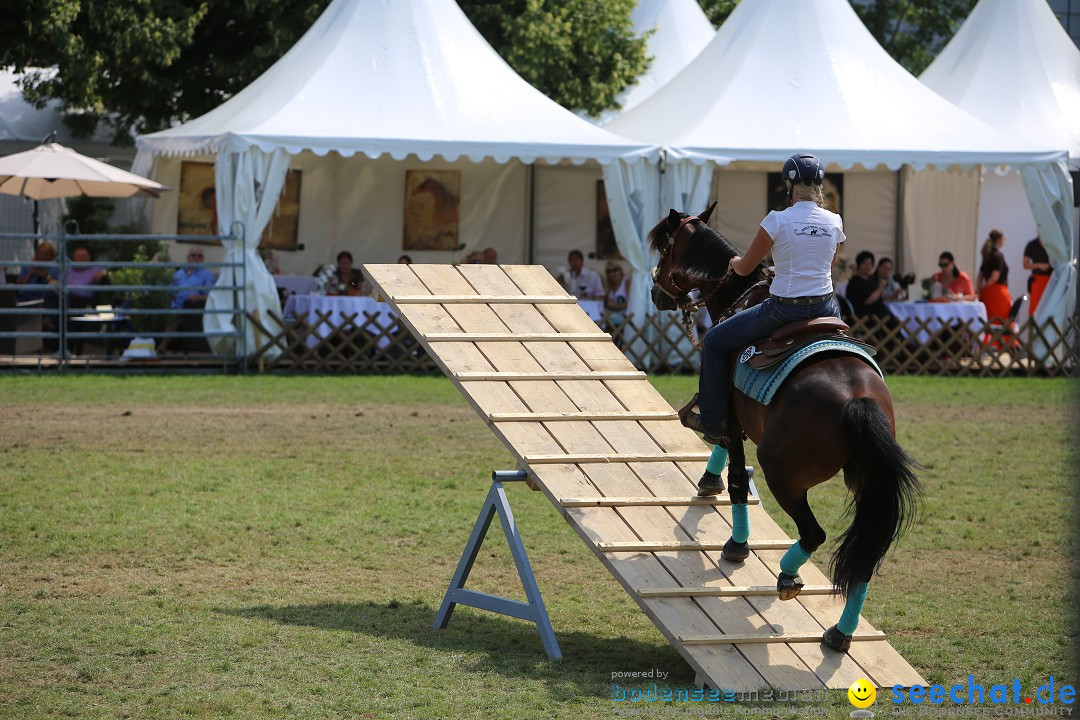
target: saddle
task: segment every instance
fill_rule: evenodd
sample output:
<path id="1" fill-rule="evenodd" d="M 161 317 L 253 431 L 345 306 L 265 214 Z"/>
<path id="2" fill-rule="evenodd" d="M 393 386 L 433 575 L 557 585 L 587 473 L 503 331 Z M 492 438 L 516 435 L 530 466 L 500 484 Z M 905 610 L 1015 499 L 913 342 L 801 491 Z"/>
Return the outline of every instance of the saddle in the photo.
<path id="1" fill-rule="evenodd" d="M 739 356 L 741 360 L 748 357 L 750 366 L 755 369 L 764 369 L 779 362 L 791 354 L 814 342 L 829 338 L 843 338 L 848 342 L 862 346 L 871 355 L 876 354 L 876 348 L 844 334 L 850 327 L 840 319 L 831 317 L 820 317 L 800 321 L 783 326 L 766 339 L 757 342 L 745 348 Z"/>

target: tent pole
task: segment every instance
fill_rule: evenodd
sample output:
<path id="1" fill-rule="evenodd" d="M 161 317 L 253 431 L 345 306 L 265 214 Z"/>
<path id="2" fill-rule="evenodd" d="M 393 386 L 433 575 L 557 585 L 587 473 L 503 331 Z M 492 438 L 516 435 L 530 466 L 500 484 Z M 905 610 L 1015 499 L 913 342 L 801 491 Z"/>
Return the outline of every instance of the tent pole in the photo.
<path id="1" fill-rule="evenodd" d="M 535 161 L 529 164 L 529 170 L 527 178 L 527 227 L 526 250 L 526 264 L 534 264 L 535 259 Z"/>
<path id="2" fill-rule="evenodd" d="M 903 189 L 902 178 L 903 166 L 896 171 L 896 191 L 895 195 L 896 199 L 895 224 L 894 247 L 895 268 L 898 273 L 909 271 L 905 262 L 906 258 L 903 252 Z"/>

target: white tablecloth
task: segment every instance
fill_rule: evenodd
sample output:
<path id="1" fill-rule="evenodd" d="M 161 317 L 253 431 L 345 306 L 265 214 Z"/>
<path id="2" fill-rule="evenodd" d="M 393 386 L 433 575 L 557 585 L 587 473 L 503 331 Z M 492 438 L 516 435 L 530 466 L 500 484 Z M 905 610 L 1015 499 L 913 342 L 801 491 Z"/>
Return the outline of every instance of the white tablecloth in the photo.
<path id="1" fill-rule="evenodd" d="M 944 326 L 962 323 L 966 324 L 975 332 L 981 331 L 988 315 L 982 302 L 893 302 L 885 303 L 902 324 L 906 320 L 911 320 L 906 326 L 906 334 L 917 327 L 916 340 L 921 343 L 930 341 L 930 334 Z M 926 321 L 926 328 L 918 327 L 920 321 Z"/>
<path id="2" fill-rule="evenodd" d="M 577 303 L 588 315 L 593 321 L 599 324 L 603 318 L 604 308 L 604 302 L 600 300 L 578 299 Z"/>
<path id="3" fill-rule="evenodd" d="M 306 316 L 306 323 L 315 327 L 314 333 L 317 337 L 309 336 L 307 343 L 311 348 L 317 345 L 319 340 L 328 337 L 334 327 L 350 325 L 361 326 L 368 324 L 367 330 L 373 334 L 378 334 L 381 328 L 390 328 L 396 321 L 396 315 L 388 304 L 378 302 L 367 296 L 346 296 L 292 295 L 287 299 L 283 314 L 286 320 Z M 323 313 L 330 313 L 328 320 L 329 325 L 320 321 L 316 311 Z M 383 336 L 378 339 L 378 346 L 383 347 L 389 344 L 390 338 Z M 368 323 L 368 316 L 372 316 L 372 321 L 377 327 Z M 350 323 L 347 318 L 355 314 L 355 319 Z"/>
<path id="4" fill-rule="evenodd" d="M 278 275 L 274 277 L 276 286 L 281 289 L 285 289 L 289 295 L 306 295 L 312 292 L 316 283 L 316 278 L 312 276 L 298 275 Z"/>

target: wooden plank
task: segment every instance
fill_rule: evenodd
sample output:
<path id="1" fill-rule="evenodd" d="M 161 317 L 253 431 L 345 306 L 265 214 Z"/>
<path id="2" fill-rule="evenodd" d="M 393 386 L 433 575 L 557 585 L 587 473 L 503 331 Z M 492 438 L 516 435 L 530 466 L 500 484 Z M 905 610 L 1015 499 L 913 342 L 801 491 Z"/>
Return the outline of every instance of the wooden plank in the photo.
<path id="1" fill-rule="evenodd" d="M 626 409 L 610 391 L 603 382 L 606 378 L 600 373 L 595 373 L 583 380 L 560 380 L 557 385 L 565 394 L 573 400 L 578 409 L 583 412 L 595 412 L 599 413 L 614 412 L 621 412 Z"/>
<path id="2" fill-rule="evenodd" d="M 571 346 L 576 353 L 589 368 L 598 371 L 613 371 L 634 369 L 634 365 L 619 348 L 612 343 L 607 344 L 595 343 L 580 343 L 572 342 Z"/>
<path id="3" fill-rule="evenodd" d="M 521 297 L 523 294 L 506 272 L 503 266 L 480 264 L 464 264 L 456 267 L 458 271 L 478 294 L 485 295 L 502 295 L 512 297 Z M 537 297 L 544 297 L 548 293 L 533 293 Z"/>
<path id="4" fill-rule="evenodd" d="M 724 635 L 679 636 L 678 641 L 686 645 L 729 644 L 776 643 L 822 643 L 822 635 L 765 634 L 761 635 L 737 634 Z M 885 640 L 885 634 L 880 632 L 866 633 L 856 632 L 851 638 L 853 642 L 878 641 Z"/>
<path id="5" fill-rule="evenodd" d="M 605 552 L 636 552 L 681 551 L 691 551 L 722 550 L 726 541 L 726 537 L 724 541 L 711 542 L 693 541 L 680 542 L 664 541 L 603 542 L 598 545 L 599 549 Z M 751 551 L 787 548 L 793 543 L 789 540 L 782 541 L 761 541 L 748 543 Z"/>
<path id="6" fill-rule="evenodd" d="M 557 331 L 538 310 L 534 305 L 499 304 L 491 304 L 491 309 L 511 332 L 522 334 L 553 333 Z M 592 343 L 583 343 L 587 345 Z"/>
<path id="7" fill-rule="evenodd" d="M 384 298 L 391 298 L 396 293 L 420 296 L 432 294 L 413 270 L 414 266 L 401 264 L 366 264 L 361 267 L 361 271 L 378 291 L 380 296 Z"/>
<path id="8" fill-rule="evenodd" d="M 681 497 L 650 496 L 640 497 L 582 497 L 562 498 L 557 502 L 564 507 L 615 507 L 648 506 L 675 507 L 697 505 L 731 505 L 730 499 L 726 496 L 717 495 L 708 497 L 685 496 Z M 756 498 L 752 498 L 749 504 L 755 504 L 760 501 Z"/>
<path id="9" fill-rule="evenodd" d="M 532 413 L 528 412 L 514 413 L 492 413 L 487 418 L 489 422 L 551 422 L 584 420 L 588 421 L 597 420 L 645 420 L 674 419 L 675 415 L 669 412 L 637 412 L 626 410 L 611 410 L 606 412 L 584 411 L 574 411 L 558 413 Z M 462 375 L 468 376 L 474 373 L 463 373 L 457 377 L 462 380 Z"/>
<path id="10" fill-rule="evenodd" d="M 530 342 L 524 339 L 523 343 L 532 356 L 549 372 L 559 372 L 576 373 L 580 376 L 588 377 L 592 371 L 581 359 L 568 343 L 536 342 Z M 628 377 L 645 377 L 643 372 L 641 375 Z"/>
<path id="11" fill-rule="evenodd" d="M 556 298 L 571 297 L 553 276 L 542 266 L 500 266 L 506 274 L 523 294 L 532 294 L 548 296 L 555 296 Z"/>
<path id="12" fill-rule="evenodd" d="M 424 336 L 428 343 L 455 342 L 535 342 L 546 341 L 565 342 L 570 340 L 595 342 L 602 341 L 609 341 L 611 336 L 606 333 L 543 333 L 521 334 L 510 332 L 495 332 L 434 333 Z M 465 313 L 455 313 L 450 313 L 460 322 Z M 469 309 L 488 309 L 485 305 Z"/>
<path id="13" fill-rule="evenodd" d="M 756 596 L 771 597 L 777 595 L 777 590 L 775 586 L 699 586 L 697 587 L 677 587 L 640 589 L 639 594 L 643 597 L 695 597 L 704 596 L 733 597 Z M 807 585 L 802 588 L 800 595 L 825 595 L 835 593 L 835 588 L 829 585 L 813 586 Z"/>
<path id="14" fill-rule="evenodd" d="M 557 303 L 576 304 L 576 299 L 569 296 L 565 298 L 555 298 L 548 296 L 526 295 L 483 295 L 465 296 L 443 295 L 408 295 L 387 298 L 397 304 L 463 304 L 472 303 L 501 304 L 522 304 Z"/>
<path id="15" fill-rule="evenodd" d="M 639 372 L 611 372 L 591 373 L 549 371 L 541 370 L 530 372 L 515 372 L 505 371 L 483 372 L 468 372 L 456 373 L 455 377 L 462 381 L 470 380 L 475 381 L 517 381 L 540 380 L 586 380 L 625 379 L 643 375 Z M 664 418 L 663 414 L 658 414 L 650 418 L 646 417 L 642 419 L 655 419 L 658 415 Z M 530 362 L 534 362 L 535 358 L 529 355 Z"/>
<path id="16" fill-rule="evenodd" d="M 707 460 L 711 453 L 695 453 L 663 455 L 641 455 L 634 453 L 620 453 L 598 454 L 560 455 L 528 455 L 524 457 L 525 462 L 532 464 L 556 464 L 615 463 L 642 462 L 662 460 L 672 461 L 685 460 Z M 785 547 L 791 546 L 789 542 Z"/>

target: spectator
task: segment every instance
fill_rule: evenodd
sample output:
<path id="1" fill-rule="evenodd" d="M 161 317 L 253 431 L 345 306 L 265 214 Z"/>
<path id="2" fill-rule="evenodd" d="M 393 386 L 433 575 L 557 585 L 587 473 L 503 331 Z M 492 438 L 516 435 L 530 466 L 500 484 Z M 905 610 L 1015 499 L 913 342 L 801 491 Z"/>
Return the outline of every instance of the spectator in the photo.
<path id="1" fill-rule="evenodd" d="M 940 296 L 954 300 L 975 300 L 975 294 L 971 278 L 956 266 L 953 254 L 948 251 L 943 251 L 939 258 L 939 265 L 940 271 L 932 276 L 932 289 L 935 283 L 940 289 Z M 936 293 L 932 291 L 930 296 L 934 297 Z"/>
<path id="2" fill-rule="evenodd" d="M 402 254 L 397 260 L 397 264 L 405 264 L 409 265 L 412 264 L 412 260 L 410 256 L 406 254 Z"/>
<path id="3" fill-rule="evenodd" d="M 861 251 L 856 257 L 856 274 L 849 280 L 845 294 L 852 305 L 857 317 L 870 317 L 889 318 L 893 317 L 891 312 L 885 304 L 884 297 L 886 282 L 875 270 L 874 264 L 875 258 L 871 251 Z"/>
<path id="4" fill-rule="evenodd" d="M 1030 312 L 1033 316 L 1052 273 L 1052 267 L 1049 261 L 1049 257 L 1041 238 L 1041 234 L 1026 244 L 1023 255 L 1023 268 L 1031 271 L 1027 285 L 1028 292 L 1030 299 Z"/>
<path id="5" fill-rule="evenodd" d="M 489 247 L 484 250 L 482 254 L 482 260 L 483 264 L 498 264 L 497 257 L 497 251 L 493 248 Z"/>
<path id="6" fill-rule="evenodd" d="M 630 278 L 626 277 L 623 267 L 618 261 L 608 260 L 605 270 L 607 289 L 604 302 L 605 319 L 608 332 L 612 334 L 614 342 L 617 347 L 621 347 L 621 332 L 626 319 L 630 287 Z"/>
<path id="7" fill-rule="evenodd" d="M 901 301 L 907 299 L 907 291 L 895 280 L 893 275 L 894 265 L 893 261 L 887 257 L 882 257 L 878 262 L 877 268 L 875 272 L 878 283 L 884 280 L 884 287 L 882 293 L 882 300 L 886 302 Z"/>
<path id="8" fill-rule="evenodd" d="M 187 253 L 186 262 L 192 265 L 176 269 L 169 285 L 175 289 L 170 305 L 174 309 L 204 309 L 210 289 L 216 282 L 215 274 L 209 269 L 198 265 L 204 262 L 204 250 L 199 247 L 191 247 Z M 169 315 L 165 330 L 166 333 L 174 333 L 181 329 L 187 332 L 199 332 L 202 326 L 200 314 Z M 158 342 L 157 351 L 160 354 L 169 350 L 172 338 L 165 336 Z M 186 348 L 195 343 L 187 343 L 188 338 L 180 338 L 181 344 Z"/>
<path id="9" fill-rule="evenodd" d="M 47 287 L 58 279 L 58 269 L 54 267 L 23 267 L 16 281 L 17 285 L 26 285 L 31 286 L 19 290 L 17 294 L 17 302 L 25 302 L 55 296 Z M 36 249 L 33 258 L 33 262 L 54 262 L 57 256 L 56 248 L 49 242 L 44 241 Z"/>
<path id="10" fill-rule="evenodd" d="M 979 270 L 977 285 L 980 300 L 985 306 L 989 323 L 1006 324 L 1013 300 L 1008 290 L 1008 266 L 1001 251 L 1005 241 L 1005 235 L 998 229 L 992 229 L 981 250 L 983 260 Z"/>
<path id="11" fill-rule="evenodd" d="M 85 267 L 68 267 L 66 278 L 67 285 L 83 286 L 108 284 L 107 272 L 104 268 L 96 266 L 89 266 Z M 69 308 L 88 308 L 94 305 L 98 291 L 91 289 L 69 290 L 68 299 Z M 72 263 L 92 263 L 92 257 L 88 249 L 84 246 L 77 246 L 72 255 Z"/>
<path id="12" fill-rule="evenodd" d="M 603 299 L 605 293 L 603 283 L 598 273 L 584 266 L 584 257 L 581 251 L 574 249 L 568 255 L 568 268 L 561 274 L 559 280 L 568 293 L 582 299 Z"/>
<path id="13" fill-rule="evenodd" d="M 349 251 L 341 251 L 337 256 L 337 270 L 331 277 L 327 285 L 326 295 L 356 296 L 365 294 L 363 277 L 359 270 L 353 269 L 353 257 Z"/>
<path id="14" fill-rule="evenodd" d="M 280 275 L 280 270 L 279 259 L 273 248 L 269 247 L 262 247 L 258 250 L 261 258 L 268 271 L 271 275 Z"/>

